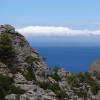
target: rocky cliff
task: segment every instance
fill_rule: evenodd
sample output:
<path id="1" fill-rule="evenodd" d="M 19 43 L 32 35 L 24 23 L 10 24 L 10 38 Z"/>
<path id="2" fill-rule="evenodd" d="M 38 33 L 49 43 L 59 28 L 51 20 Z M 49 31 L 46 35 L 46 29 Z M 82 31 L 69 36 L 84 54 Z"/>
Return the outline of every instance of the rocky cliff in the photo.
<path id="1" fill-rule="evenodd" d="M 29 44 L 25 38 L 20 33 L 16 32 L 14 27 L 10 25 L 1 25 L 0 28 L 0 100 L 100 100 L 100 75 L 95 73 L 91 74 L 87 72 L 85 73 L 73 74 L 75 73 L 65 72 L 63 69 L 56 67 L 51 70 L 48 69 L 48 67 L 43 60 L 43 59 L 40 55 L 35 49 L 31 48 Z"/>

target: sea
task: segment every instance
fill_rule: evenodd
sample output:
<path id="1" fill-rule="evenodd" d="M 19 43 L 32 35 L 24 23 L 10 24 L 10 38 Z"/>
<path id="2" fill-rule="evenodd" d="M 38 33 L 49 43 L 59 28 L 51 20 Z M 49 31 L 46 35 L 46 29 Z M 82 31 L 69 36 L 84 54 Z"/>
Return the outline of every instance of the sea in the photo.
<path id="1" fill-rule="evenodd" d="M 95 61 L 100 60 L 100 46 L 86 47 L 53 47 L 49 46 L 51 47 L 44 46 L 38 47 L 40 46 L 35 46 L 37 47 L 33 47 L 38 51 L 38 53 L 45 58 L 45 62 L 47 63 L 49 68 L 52 68 L 56 66 L 63 68 L 64 70 L 77 73 L 78 72 L 85 72 L 89 71 L 90 68 L 93 63 L 95 63 Z"/>

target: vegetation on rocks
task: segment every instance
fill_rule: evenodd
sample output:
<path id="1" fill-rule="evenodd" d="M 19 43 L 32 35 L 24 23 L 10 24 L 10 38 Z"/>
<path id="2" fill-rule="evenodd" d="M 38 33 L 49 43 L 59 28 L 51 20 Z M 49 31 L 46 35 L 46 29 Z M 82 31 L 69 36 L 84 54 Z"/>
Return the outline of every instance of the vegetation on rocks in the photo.
<path id="1" fill-rule="evenodd" d="M 17 94 L 23 94 L 25 91 L 13 85 L 14 79 L 13 77 L 5 76 L 1 74 L 0 75 L 0 100 L 4 100 L 4 97 L 8 94 L 14 93 Z"/>
<path id="2" fill-rule="evenodd" d="M 19 100 L 31 100 L 29 99 L 35 100 L 37 100 L 33 98 L 35 97 L 39 100 L 39 99 L 48 100 L 67 100 L 65 99 L 74 100 L 93 100 L 92 98 L 93 96 L 97 99 L 94 100 L 100 100 L 97 98 L 100 98 L 100 73 L 96 72 L 96 71 L 91 73 L 87 72 L 75 73 L 66 72 L 58 67 L 55 67 L 49 71 L 46 65 L 43 61 L 39 54 L 34 51 L 36 50 L 32 50 L 25 38 L 17 32 L 15 32 L 15 30 L 12 26 L 8 25 L 2 25 L 4 26 L 0 26 L 0 62 L 2 63 L 4 63 L 0 65 L 0 100 L 5 100 L 5 97 L 9 100 L 9 97 L 10 98 L 16 97 L 15 98 Z M 12 70 L 8 70 L 12 68 L 9 66 L 13 66 Z M 10 99 L 11 100 L 16 100 L 14 99 Z M 15 70 L 16 72 L 16 73 L 14 72 Z M 3 64 L 5 65 L 4 67 Z M 31 98 L 30 96 L 31 94 Z"/>
<path id="3" fill-rule="evenodd" d="M 29 81 L 35 80 L 36 82 L 36 77 L 32 67 L 31 66 L 27 68 L 27 72 L 23 72 L 24 77 Z"/>
<path id="4" fill-rule="evenodd" d="M 66 97 L 67 97 L 67 95 L 64 90 L 63 92 L 60 88 L 58 83 L 55 83 L 51 84 L 47 82 L 38 82 L 38 85 L 45 90 L 49 90 L 48 89 L 52 91 L 56 94 L 57 98 L 62 99 Z"/>
<path id="5" fill-rule="evenodd" d="M 39 58 L 35 58 L 32 56 L 28 56 L 27 58 L 26 56 L 25 62 L 27 62 L 29 64 L 33 64 L 34 62 L 38 62 L 39 60 Z"/>
<path id="6" fill-rule="evenodd" d="M 48 76 L 52 77 L 54 79 L 58 82 L 59 81 L 61 81 L 61 79 L 57 72 L 58 72 L 58 71 L 60 68 L 56 66 L 54 68 L 50 69 L 50 74 Z"/>
<path id="7" fill-rule="evenodd" d="M 6 33 L 2 33 L 1 35 L 0 33 L 0 61 L 1 61 L 9 66 L 12 66 L 12 63 L 14 59 L 15 53 L 15 52 L 14 48 L 12 44 L 11 37 L 10 35 Z"/>
<path id="8" fill-rule="evenodd" d="M 70 85 L 72 85 L 72 88 L 74 91 L 76 95 L 77 94 L 78 96 L 86 98 L 87 97 L 87 94 L 89 90 L 90 87 L 91 91 L 94 95 L 97 95 L 98 91 L 100 90 L 100 84 L 95 79 L 97 79 L 97 78 L 94 79 L 94 76 L 93 76 L 94 74 L 88 73 L 88 72 L 83 73 L 82 72 L 78 74 L 73 74 L 71 76 L 67 77 L 67 79 Z M 98 76 L 98 73 L 95 73 L 95 76 L 98 76 L 98 80 L 100 76 Z M 74 88 L 77 88 L 78 90 L 74 90 Z"/>

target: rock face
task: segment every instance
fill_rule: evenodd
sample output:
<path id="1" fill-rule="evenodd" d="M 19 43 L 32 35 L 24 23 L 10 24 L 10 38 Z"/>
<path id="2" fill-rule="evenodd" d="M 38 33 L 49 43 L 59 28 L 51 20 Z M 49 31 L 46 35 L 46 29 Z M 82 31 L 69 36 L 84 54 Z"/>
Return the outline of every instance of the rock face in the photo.
<path id="1" fill-rule="evenodd" d="M 0 28 L 0 34 L 1 34 L 5 33 L 10 35 L 10 37 L 14 37 L 10 39 L 12 39 L 12 43 L 15 49 L 16 56 L 15 60 L 14 65 L 16 68 L 17 69 L 24 70 L 22 71 L 26 70 L 26 68 L 30 66 L 30 65 L 34 67 L 35 72 L 37 76 L 37 78 L 41 79 L 41 76 L 45 75 L 47 72 L 47 66 L 42 59 L 42 57 L 34 50 L 36 49 L 32 49 L 29 44 L 24 37 L 25 36 L 23 36 L 17 32 L 16 32 L 14 27 L 10 25 L 1 25 Z M 30 62 L 28 64 L 27 60 L 31 60 L 31 59 L 35 60 L 32 62 L 28 61 Z"/>
<path id="2" fill-rule="evenodd" d="M 13 65 L 15 67 L 12 69 L 10 69 L 7 65 L 2 62 L 1 63 L 1 58 L 0 61 L 0 75 L 3 75 L 7 77 L 12 78 L 14 77 L 14 81 L 13 85 L 25 91 L 26 92 L 18 97 L 18 95 L 13 93 L 5 96 L 5 99 L 8 100 L 57 100 L 56 96 L 52 91 L 48 92 L 47 92 L 43 89 L 39 87 L 37 82 L 42 82 L 47 80 L 46 78 L 48 70 L 47 66 L 40 55 L 36 52 L 36 50 L 31 48 L 29 44 L 23 36 L 17 32 L 16 32 L 14 27 L 10 25 L 0 25 L 0 35 L 5 34 L 9 35 L 10 38 L 12 42 L 12 46 L 14 47 L 15 53 Z M 34 75 L 34 79 L 33 77 Z M 1 91 L 0 93 L 2 93 Z"/>
<path id="3" fill-rule="evenodd" d="M 12 26 L 7 24 L 5 25 L 0 25 L 0 33 L 8 32 L 11 33 L 15 33 L 15 28 Z"/>

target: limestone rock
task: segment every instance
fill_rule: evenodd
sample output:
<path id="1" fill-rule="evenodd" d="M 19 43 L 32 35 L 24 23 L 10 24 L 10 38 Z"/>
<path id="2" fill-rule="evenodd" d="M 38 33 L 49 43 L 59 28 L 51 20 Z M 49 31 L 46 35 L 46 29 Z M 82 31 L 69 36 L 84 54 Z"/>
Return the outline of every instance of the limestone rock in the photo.
<path id="1" fill-rule="evenodd" d="M 6 24 L 4 25 L 0 25 L 0 33 L 4 33 L 7 32 L 11 33 L 15 33 L 15 28 L 13 26 Z"/>
<path id="2" fill-rule="evenodd" d="M 7 75 L 11 72 L 10 71 L 4 63 L 0 62 L 0 74 Z"/>
<path id="3" fill-rule="evenodd" d="M 61 79 L 65 78 L 66 77 L 66 73 L 63 68 L 59 69 L 58 69 L 57 73 Z"/>
<path id="4" fill-rule="evenodd" d="M 4 98 L 7 100 L 17 100 L 17 95 L 15 94 L 11 94 L 9 95 L 8 95 Z"/>

